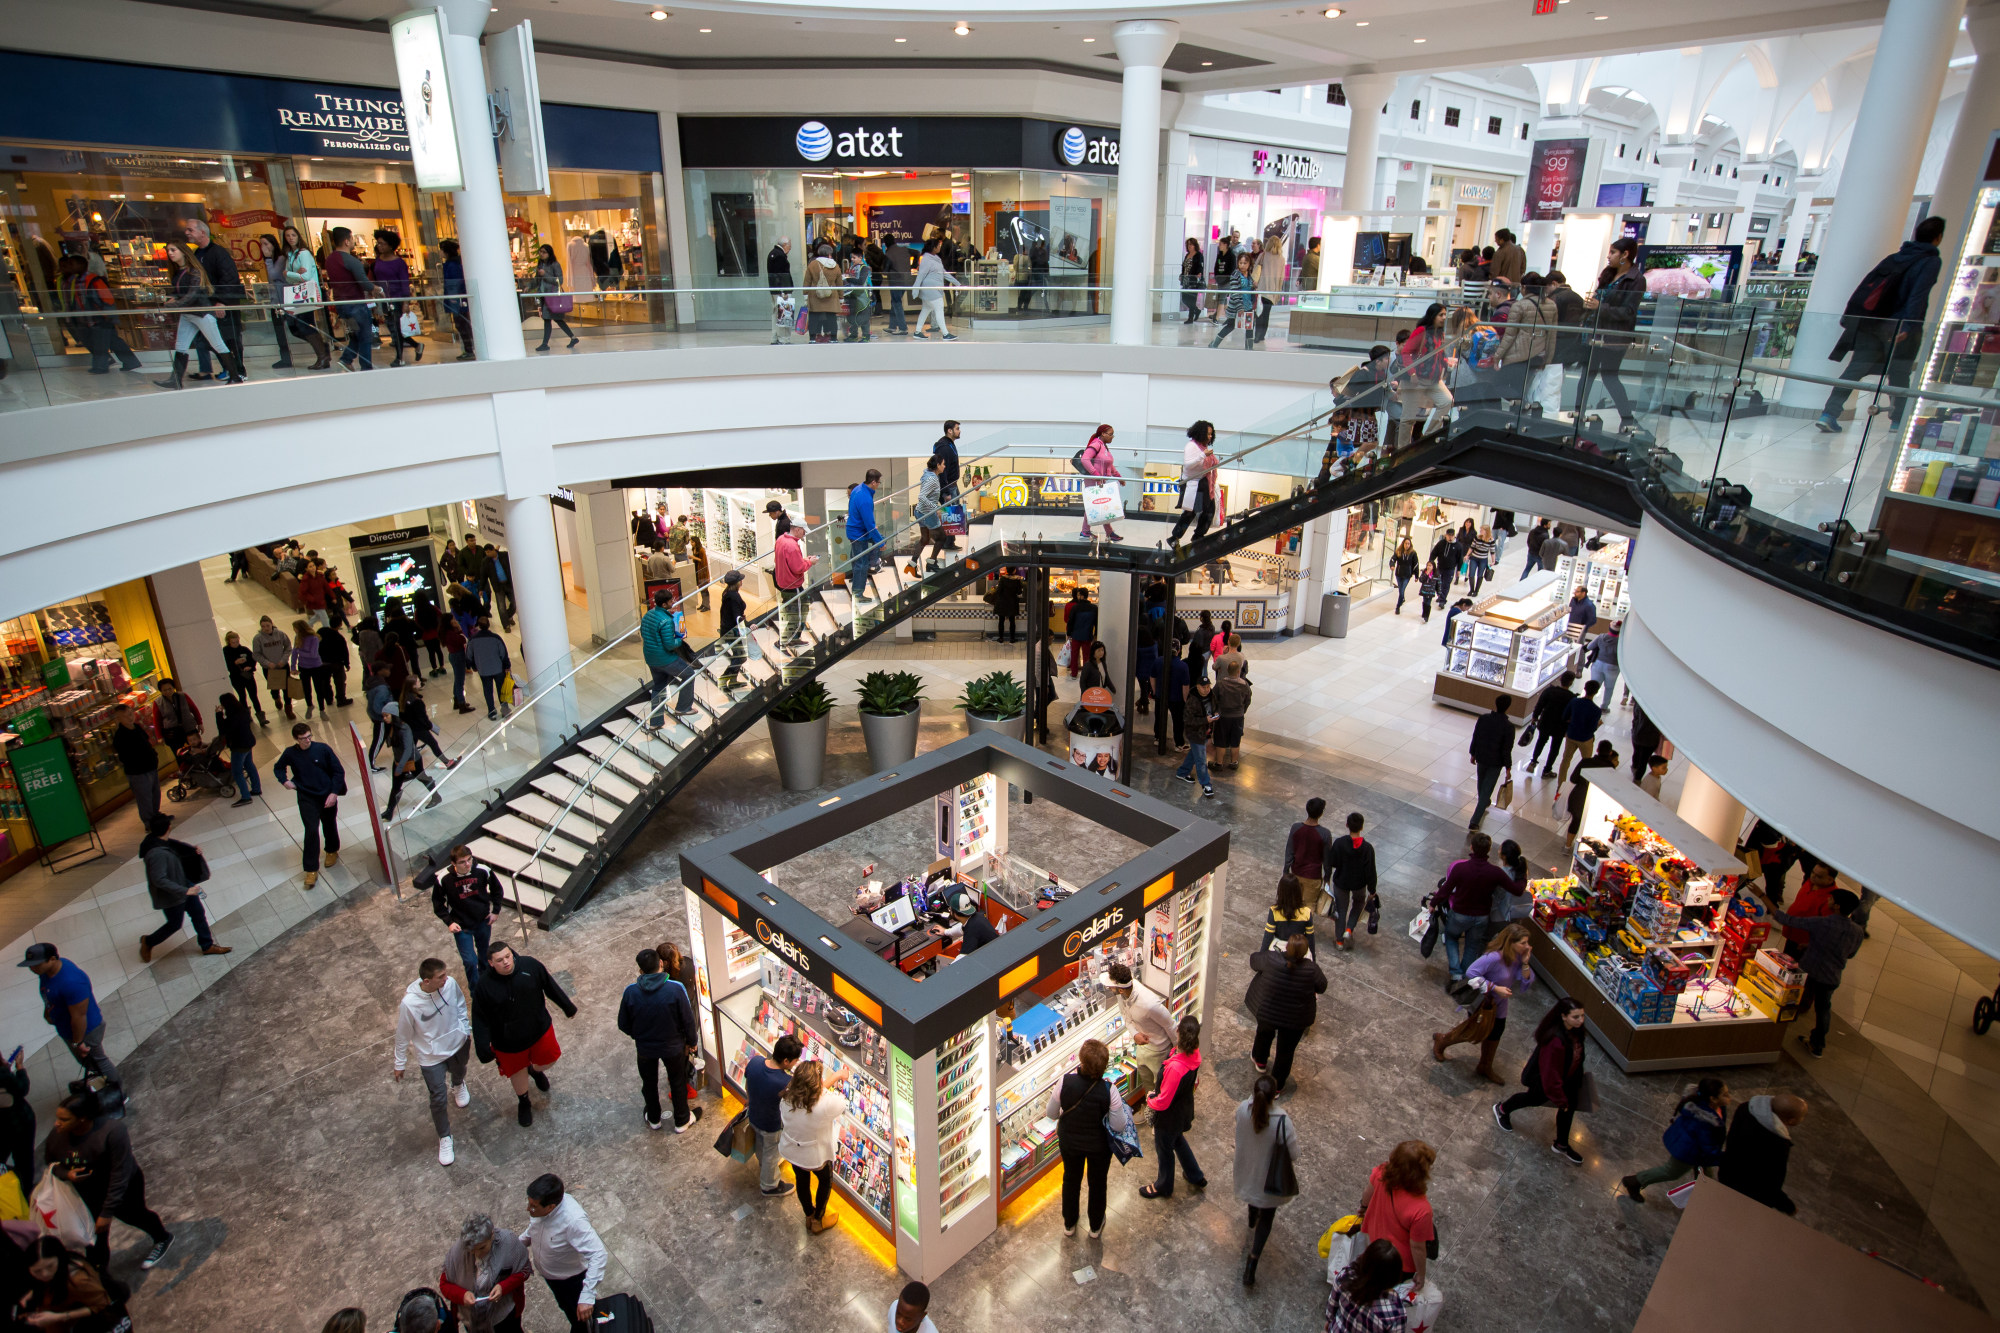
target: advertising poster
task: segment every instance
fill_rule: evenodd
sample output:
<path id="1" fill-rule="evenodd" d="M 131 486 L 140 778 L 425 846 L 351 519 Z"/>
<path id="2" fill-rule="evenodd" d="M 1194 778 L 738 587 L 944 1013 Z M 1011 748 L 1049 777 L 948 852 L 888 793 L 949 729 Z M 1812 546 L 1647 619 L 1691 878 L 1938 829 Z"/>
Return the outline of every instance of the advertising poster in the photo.
<path id="1" fill-rule="evenodd" d="M 62 740 L 54 737 L 13 749 L 7 756 L 38 842 L 45 849 L 90 832 L 91 823 Z"/>
<path id="2" fill-rule="evenodd" d="M 444 55 L 444 18 L 441 10 L 429 9 L 404 15 L 391 23 L 391 38 L 403 100 L 404 120 L 418 187 L 434 191 L 463 189 L 464 181 L 448 89 Z"/>
<path id="3" fill-rule="evenodd" d="M 1050 265 L 1051 273 L 1069 272 L 1080 273 L 1086 270 L 1095 247 L 1093 203 L 1088 197 L 1052 196 L 1049 202 Z"/>
<path id="4" fill-rule="evenodd" d="M 1578 204 L 1589 140 L 1584 138 L 1535 141 L 1532 149 L 1523 221 L 1560 220 L 1564 210 Z"/>
<path id="5" fill-rule="evenodd" d="M 911 1057 L 899 1048 L 890 1045 L 894 1143 L 894 1209 L 898 1227 L 914 1242 L 920 1238 L 914 1165 L 916 1132 L 914 1102 L 915 1081 Z"/>
<path id="6" fill-rule="evenodd" d="M 153 673 L 157 667 L 150 639 L 126 648 L 123 654 L 127 669 L 128 676 L 135 681 L 142 677 Z"/>

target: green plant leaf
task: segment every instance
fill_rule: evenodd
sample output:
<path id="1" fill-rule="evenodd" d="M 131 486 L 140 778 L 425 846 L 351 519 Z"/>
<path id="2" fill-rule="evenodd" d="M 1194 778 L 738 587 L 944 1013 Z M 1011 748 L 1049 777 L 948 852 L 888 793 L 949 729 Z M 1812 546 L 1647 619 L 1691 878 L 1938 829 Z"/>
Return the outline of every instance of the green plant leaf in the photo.
<path id="1" fill-rule="evenodd" d="M 827 716 L 835 706 L 833 697 L 823 684 L 815 680 L 806 684 L 771 709 L 769 715 L 777 721 L 789 723 L 811 722 Z"/>
<path id="2" fill-rule="evenodd" d="M 1004 720 L 1023 715 L 1026 709 L 1025 689 L 1021 682 L 1009 672 L 1003 670 L 969 681 L 957 703 L 970 713 L 984 718 Z"/>
<path id="3" fill-rule="evenodd" d="M 877 671 L 869 673 L 862 678 L 859 686 L 860 712 L 878 716 L 901 716 L 915 710 L 924 697 L 921 678 L 914 673 Z"/>

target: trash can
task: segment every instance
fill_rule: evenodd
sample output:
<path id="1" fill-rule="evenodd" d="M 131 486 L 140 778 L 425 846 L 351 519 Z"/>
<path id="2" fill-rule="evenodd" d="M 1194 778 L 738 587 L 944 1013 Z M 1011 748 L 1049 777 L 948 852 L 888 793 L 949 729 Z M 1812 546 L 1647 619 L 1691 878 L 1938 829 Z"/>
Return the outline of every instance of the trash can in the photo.
<path id="1" fill-rule="evenodd" d="M 1323 595 L 1317 630 L 1320 636 L 1332 638 L 1345 638 L 1348 630 L 1348 624 L 1352 600 L 1346 592 L 1332 591 Z"/>

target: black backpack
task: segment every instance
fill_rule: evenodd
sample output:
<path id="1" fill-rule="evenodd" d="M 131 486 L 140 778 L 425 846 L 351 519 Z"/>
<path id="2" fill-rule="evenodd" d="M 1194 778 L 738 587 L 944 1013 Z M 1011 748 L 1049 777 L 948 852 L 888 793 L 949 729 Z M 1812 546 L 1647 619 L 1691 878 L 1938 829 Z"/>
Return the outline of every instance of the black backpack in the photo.
<path id="1" fill-rule="evenodd" d="M 1900 253 L 1884 259 L 1871 269 L 1851 295 L 1843 314 L 1851 318 L 1887 318 L 1886 312 L 1894 306 L 1905 277 L 1916 261 L 1912 257 Z"/>

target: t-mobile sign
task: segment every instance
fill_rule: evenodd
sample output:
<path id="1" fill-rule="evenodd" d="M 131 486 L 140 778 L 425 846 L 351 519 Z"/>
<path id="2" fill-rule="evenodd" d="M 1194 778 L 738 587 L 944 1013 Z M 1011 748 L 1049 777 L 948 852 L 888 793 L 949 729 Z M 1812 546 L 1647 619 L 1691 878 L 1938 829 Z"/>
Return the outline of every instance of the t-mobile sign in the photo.
<path id="1" fill-rule="evenodd" d="M 1538 140 L 1533 144 L 1523 221 L 1559 220 L 1565 209 L 1575 207 L 1578 203 L 1589 139 Z"/>

